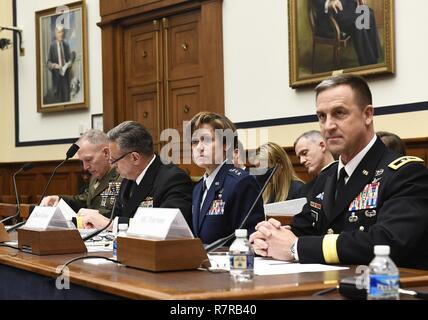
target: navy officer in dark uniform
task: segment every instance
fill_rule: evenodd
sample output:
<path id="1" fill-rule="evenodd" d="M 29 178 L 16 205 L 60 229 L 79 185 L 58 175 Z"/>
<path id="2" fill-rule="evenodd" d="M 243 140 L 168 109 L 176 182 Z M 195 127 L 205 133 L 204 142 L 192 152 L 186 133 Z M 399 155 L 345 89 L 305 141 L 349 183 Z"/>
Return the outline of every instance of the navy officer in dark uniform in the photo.
<path id="1" fill-rule="evenodd" d="M 414 157 L 405 157 L 387 149 L 380 139 L 375 134 L 373 123 L 373 110 L 371 93 L 367 84 L 362 78 L 352 75 L 340 75 L 324 81 L 316 88 L 316 109 L 322 133 L 331 152 L 340 155 L 339 160 L 323 170 L 315 182 L 308 201 L 301 213 L 295 216 L 291 227 L 281 227 L 279 222 L 273 219 L 259 224 L 256 231 L 250 238 L 258 254 L 284 260 L 297 260 L 302 263 L 367 264 L 372 260 L 374 245 L 389 245 L 391 249 L 391 257 L 400 267 L 428 268 L 428 172 L 421 159 Z"/>
<path id="2" fill-rule="evenodd" d="M 192 118 L 190 127 L 192 136 L 192 154 L 194 162 L 200 167 L 205 169 L 204 177 L 195 185 L 193 193 L 192 210 L 193 233 L 206 244 L 213 242 L 234 232 L 241 224 L 244 218 L 260 192 L 260 188 L 256 180 L 247 172 L 234 166 L 233 161 L 233 153 L 237 145 L 236 127 L 229 119 L 221 115 L 209 112 L 201 112 Z M 265 219 L 261 196 L 249 218 L 243 228 L 248 230 L 249 234 L 253 232 L 256 224 Z"/>

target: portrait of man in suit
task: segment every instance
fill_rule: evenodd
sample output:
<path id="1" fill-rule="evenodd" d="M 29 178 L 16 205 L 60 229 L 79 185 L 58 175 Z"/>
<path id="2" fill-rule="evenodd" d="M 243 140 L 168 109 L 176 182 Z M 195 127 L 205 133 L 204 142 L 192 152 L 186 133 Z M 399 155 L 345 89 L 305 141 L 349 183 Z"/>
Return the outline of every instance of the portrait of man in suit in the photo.
<path id="1" fill-rule="evenodd" d="M 47 64 L 48 68 L 51 72 L 52 78 L 52 89 L 51 94 L 45 97 L 45 102 L 49 99 L 52 103 L 65 102 L 70 102 L 70 88 L 72 73 L 71 68 L 75 58 L 75 52 L 70 50 L 70 46 L 65 39 L 65 29 L 61 24 L 55 27 L 55 39 L 50 45 Z"/>
<path id="2" fill-rule="evenodd" d="M 290 38 L 289 42 L 290 50 L 290 67 L 291 71 L 290 86 L 295 87 L 309 83 L 320 76 L 328 77 L 334 71 L 357 72 L 361 75 L 375 71 L 379 73 L 394 73 L 393 45 L 394 29 L 393 10 L 393 0 L 290 0 L 289 15 Z"/>
<path id="3" fill-rule="evenodd" d="M 38 112 L 59 111 L 66 109 L 88 108 L 88 101 L 87 67 L 85 7 L 81 2 L 67 7 L 52 8 L 36 12 L 36 29 L 37 39 L 36 44 L 37 62 Z"/>

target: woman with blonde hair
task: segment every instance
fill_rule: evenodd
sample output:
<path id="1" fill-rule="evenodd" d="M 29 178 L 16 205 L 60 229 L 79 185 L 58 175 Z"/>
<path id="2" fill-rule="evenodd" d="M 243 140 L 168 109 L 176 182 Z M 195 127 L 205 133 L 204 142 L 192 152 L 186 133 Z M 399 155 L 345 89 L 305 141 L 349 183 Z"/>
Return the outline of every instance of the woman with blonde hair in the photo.
<path id="1" fill-rule="evenodd" d="M 256 176 L 257 179 L 262 187 L 266 180 L 275 165 L 278 164 L 278 168 L 265 190 L 263 194 L 263 199 L 265 204 L 268 203 L 283 201 L 298 198 L 300 189 L 304 184 L 295 172 L 291 162 L 287 154 L 283 148 L 277 144 L 272 142 L 268 142 L 258 148 L 256 153 L 259 161 L 266 161 L 269 168 L 267 172 L 263 175 Z"/>

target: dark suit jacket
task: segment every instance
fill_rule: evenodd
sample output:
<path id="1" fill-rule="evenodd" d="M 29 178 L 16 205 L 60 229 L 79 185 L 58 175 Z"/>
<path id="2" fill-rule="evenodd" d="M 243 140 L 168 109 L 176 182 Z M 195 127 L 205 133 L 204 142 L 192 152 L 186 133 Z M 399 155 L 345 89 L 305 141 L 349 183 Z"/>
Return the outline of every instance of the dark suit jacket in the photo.
<path id="1" fill-rule="evenodd" d="M 373 257 L 374 245 L 389 245 L 391 249 L 391 257 L 398 266 L 421 268 L 428 268 L 428 172 L 421 159 L 413 157 L 402 157 L 387 149 L 379 138 L 357 167 L 345 186 L 345 195 L 334 202 L 338 163 L 335 163 L 321 173 L 315 182 L 308 200 L 301 213 L 294 217 L 292 230 L 299 238 L 297 248 L 300 262 L 309 263 L 369 264 Z M 330 261 L 332 252 L 336 253 L 339 261 Z"/>
<path id="2" fill-rule="evenodd" d="M 333 38 L 334 36 L 334 31 L 329 21 L 328 15 L 333 15 L 340 28 L 342 39 L 351 34 L 353 43 L 358 59 L 360 65 L 376 64 L 381 56 L 381 48 L 375 17 L 372 9 L 369 9 L 369 20 L 370 28 L 368 29 L 356 27 L 356 21 L 361 13 L 356 13 L 357 4 L 357 0 L 341 0 L 343 11 L 339 11 L 338 13 L 332 12 L 325 13 L 325 0 L 309 0 L 314 2 L 316 10 L 315 32 L 319 36 Z"/>
<path id="3" fill-rule="evenodd" d="M 130 190 L 135 182 L 127 179 L 123 179 L 117 201 L 115 207 L 115 216 L 119 216 L 119 223 L 129 223 L 129 218 L 133 217 L 140 204 L 145 201 L 152 201 L 153 207 L 168 208 L 176 208 L 180 209 L 190 228 L 191 224 L 192 184 L 191 180 L 185 172 L 173 164 L 164 165 L 157 154 L 154 162 L 150 165 L 141 182 L 132 192 L 132 196 L 129 198 Z"/>
<path id="4" fill-rule="evenodd" d="M 193 193 L 192 211 L 193 221 L 193 233 L 201 239 L 205 245 L 213 242 L 234 232 L 239 226 L 255 200 L 260 190 L 260 188 L 256 180 L 244 170 L 235 168 L 232 164 L 224 164 L 217 174 L 210 188 L 207 193 L 204 203 L 200 210 L 201 195 L 203 179 L 195 186 Z M 261 196 L 252 213 L 243 228 L 248 230 L 248 236 L 254 231 L 255 225 L 265 219 L 262 198 Z M 222 206 L 219 210 L 213 210 Z"/>

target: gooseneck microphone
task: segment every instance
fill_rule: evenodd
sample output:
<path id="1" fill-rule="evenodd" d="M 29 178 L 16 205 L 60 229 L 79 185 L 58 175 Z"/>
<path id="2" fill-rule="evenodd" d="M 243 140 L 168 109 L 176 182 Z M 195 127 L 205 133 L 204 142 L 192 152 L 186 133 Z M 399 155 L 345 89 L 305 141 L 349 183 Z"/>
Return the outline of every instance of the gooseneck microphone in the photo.
<path id="1" fill-rule="evenodd" d="M 0 223 L 4 223 L 19 217 L 21 209 L 20 206 L 20 201 L 17 189 L 16 180 L 16 176 L 23 171 L 26 171 L 33 168 L 34 166 L 34 164 L 30 163 L 26 163 L 18 170 L 13 174 L 13 184 L 15 193 L 17 209 L 16 208 L 16 213 L 12 216 L 7 217 L 0 221 Z"/>
<path id="2" fill-rule="evenodd" d="M 38 205 L 42 204 L 41 203 L 41 202 L 45 196 L 48 188 L 52 180 L 52 179 L 56 172 L 59 167 L 63 165 L 66 161 L 74 156 L 79 149 L 80 147 L 76 144 L 72 144 L 66 153 L 66 157 L 61 163 L 56 166 L 49 179 L 43 191 Z"/>
<path id="3" fill-rule="evenodd" d="M 76 144 L 72 144 L 66 153 L 66 158 L 58 165 L 56 167 L 52 173 L 42 193 L 42 195 L 38 204 L 39 206 L 43 199 L 50 184 L 52 179 L 56 172 L 58 168 L 62 165 L 69 159 L 73 157 L 79 149 L 80 147 Z M 25 224 L 25 221 L 18 223 L 13 226 L 6 231 L 9 233 L 15 230 L 21 226 Z"/>
<path id="4" fill-rule="evenodd" d="M 93 232 L 82 238 L 84 242 L 85 241 L 89 240 L 96 236 L 100 233 L 107 229 L 111 224 L 114 218 L 114 213 L 116 206 L 116 202 L 117 196 L 115 196 L 113 206 L 113 208 L 111 212 L 109 221 L 107 224 L 107 225 L 100 229 Z"/>
<path id="5" fill-rule="evenodd" d="M 238 229 L 240 229 L 244 226 L 255 207 L 260 198 L 268 185 L 279 166 L 278 162 L 273 168 L 273 169 L 263 186 L 246 215 L 242 222 L 241 223 Z M 220 247 L 235 236 L 235 232 L 234 232 L 229 235 L 225 237 L 219 239 L 215 241 L 210 244 L 205 246 L 205 249 L 207 253 Z"/>

